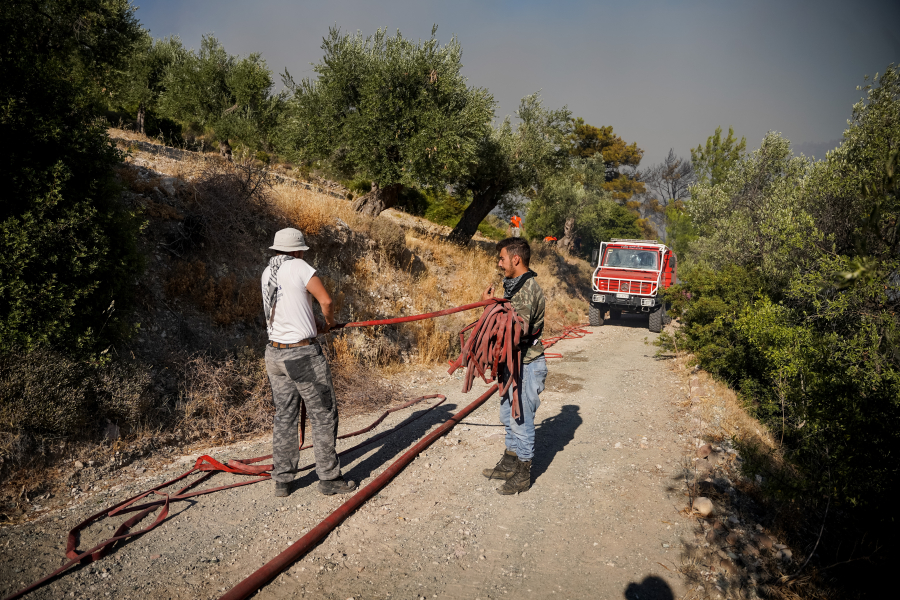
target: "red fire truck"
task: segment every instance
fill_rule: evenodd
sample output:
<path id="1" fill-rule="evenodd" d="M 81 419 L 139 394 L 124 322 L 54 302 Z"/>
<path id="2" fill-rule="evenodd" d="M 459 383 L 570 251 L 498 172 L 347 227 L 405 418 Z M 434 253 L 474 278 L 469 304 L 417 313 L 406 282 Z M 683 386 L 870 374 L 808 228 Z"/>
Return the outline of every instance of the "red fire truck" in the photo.
<path id="1" fill-rule="evenodd" d="M 656 240 L 613 239 L 602 243 L 599 251 L 595 251 L 597 266 L 592 277 L 592 293 L 589 311 L 589 325 L 598 326 L 604 324 L 604 316 L 608 310 L 610 319 L 620 319 L 622 313 L 647 313 L 649 317 L 649 331 L 660 332 L 669 319 L 663 302 L 658 294 L 659 290 L 667 288 L 676 282 L 676 256 L 672 250 Z"/>

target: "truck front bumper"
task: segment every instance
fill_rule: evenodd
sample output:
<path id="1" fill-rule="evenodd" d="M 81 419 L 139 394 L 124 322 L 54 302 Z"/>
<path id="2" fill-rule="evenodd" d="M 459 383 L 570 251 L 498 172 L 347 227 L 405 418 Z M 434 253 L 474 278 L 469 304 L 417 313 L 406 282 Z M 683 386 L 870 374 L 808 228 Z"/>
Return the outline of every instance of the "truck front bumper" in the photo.
<path id="1" fill-rule="evenodd" d="M 591 304 L 595 306 L 603 305 L 618 309 L 645 310 L 651 310 L 660 305 L 660 300 L 656 297 L 649 297 L 629 294 L 615 293 L 608 293 L 600 294 L 596 293 L 592 295 Z"/>

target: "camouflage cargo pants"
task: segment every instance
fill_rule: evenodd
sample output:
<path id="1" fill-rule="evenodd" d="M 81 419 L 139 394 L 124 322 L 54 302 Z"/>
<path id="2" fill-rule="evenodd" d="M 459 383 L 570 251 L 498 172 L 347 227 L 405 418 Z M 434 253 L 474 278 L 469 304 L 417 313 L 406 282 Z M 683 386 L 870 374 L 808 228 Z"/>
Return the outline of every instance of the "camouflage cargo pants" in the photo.
<path id="1" fill-rule="evenodd" d="M 341 476 L 340 465 L 335 448 L 338 420 L 336 402 L 329 365 L 318 343 L 314 342 L 308 346 L 285 349 L 279 349 L 267 344 L 265 356 L 267 372 L 272 389 L 275 408 L 273 435 L 273 462 L 272 479 L 277 482 L 292 482 L 299 464 L 299 440 L 298 427 L 301 401 L 305 403 L 309 417 L 317 474 L 320 480 L 333 480 Z"/>

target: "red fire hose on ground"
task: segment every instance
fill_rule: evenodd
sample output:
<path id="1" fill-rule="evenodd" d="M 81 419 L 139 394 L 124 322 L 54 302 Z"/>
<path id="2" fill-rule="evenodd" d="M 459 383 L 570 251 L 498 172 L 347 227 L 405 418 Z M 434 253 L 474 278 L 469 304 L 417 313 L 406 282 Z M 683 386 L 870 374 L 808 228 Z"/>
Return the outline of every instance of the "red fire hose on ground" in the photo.
<path id="1" fill-rule="evenodd" d="M 353 512 L 384 487 L 425 449 L 493 395 L 499 387 L 495 384 L 476 400 L 451 417 L 443 424 L 416 444 L 370 483 L 339 507 L 303 537 L 223 595 L 220 600 L 243 600 L 260 589 L 301 558 L 338 526 Z"/>
<path id="2" fill-rule="evenodd" d="M 555 344 L 560 341 L 572 339 L 580 339 L 591 333 L 593 333 L 583 328 L 584 324 L 579 324 L 566 327 L 561 335 L 542 339 L 541 342 L 545 349 Z M 545 352 L 545 358 L 562 358 L 562 354 Z"/>
<path id="3" fill-rule="evenodd" d="M 255 464 L 268 459 L 271 455 L 241 460 L 233 459 L 224 464 L 205 454 L 198 458 L 193 468 L 181 475 L 91 516 L 69 531 L 65 553 L 69 561 L 53 572 L 10 596 L 6 600 L 18 598 L 41 586 L 80 562 L 92 562 L 100 559 L 126 540 L 149 532 L 166 519 L 170 503 L 183 501 L 201 495 L 269 480 L 272 466 Z M 501 394 L 512 388 L 514 413 L 518 403 L 518 380 L 521 364 L 518 342 L 521 334 L 521 320 L 506 300 L 492 299 L 430 313 L 399 318 L 340 324 L 334 329 L 393 324 L 433 318 L 489 305 L 478 320 L 460 333 L 462 351 L 459 358 L 451 364 L 450 373 L 459 368 L 466 368 L 462 391 L 469 392 L 476 372 L 487 383 L 494 382 L 503 365 L 511 375 L 504 384 Z M 476 400 L 454 415 L 420 441 L 371 482 L 299 540 L 221 597 L 231 600 L 247 598 L 307 553 L 353 512 L 379 491 L 419 454 L 494 394 L 500 388 L 496 383 Z M 428 399 L 441 399 L 417 417 L 341 452 L 340 456 L 372 444 L 408 425 L 443 403 L 447 398 L 439 394 L 421 397 L 386 411 L 367 428 L 338 437 L 343 439 L 363 434 L 373 429 L 390 414 Z M 102 519 L 125 513 L 136 513 L 117 528 L 112 537 L 85 551 L 77 550 L 80 532 Z M 218 471 L 253 476 L 251 480 L 191 492 Z M 560 336 L 543 341 L 545 348 L 563 339 L 581 338 L 589 332 L 576 326 L 567 328 Z M 206 473 L 172 494 L 161 491 L 197 472 Z M 150 525 L 137 531 L 130 530 L 157 509 L 159 513 Z M 142 504 L 136 504 L 149 497 L 160 497 Z M 313 469 L 314 463 L 299 470 Z"/>

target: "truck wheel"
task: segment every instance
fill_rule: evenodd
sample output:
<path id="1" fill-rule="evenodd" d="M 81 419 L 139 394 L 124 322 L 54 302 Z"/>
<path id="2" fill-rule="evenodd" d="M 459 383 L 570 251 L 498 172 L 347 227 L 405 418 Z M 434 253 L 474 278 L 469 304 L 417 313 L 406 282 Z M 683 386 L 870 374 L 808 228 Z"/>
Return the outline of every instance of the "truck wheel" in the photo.
<path id="1" fill-rule="evenodd" d="M 590 305 L 588 314 L 589 318 L 589 324 L 592 326 L 602 326 L 604 323 L 604 313 L 598 308 Z"/>
<path id="2" fill-rule="evenodd" d="M 618 309 L 610 309 L 610 319 L 613 320 L 619 320 L 621 319 L 622 311 Z"/>
<path id="3" fill-rule="evenodd" d="M 663 305 L 661 309 L 660 309 L 663 314 L 662 319 L 662 325 L 665 326 L 672 322 L 672 317 L 668 315 L 665 304 Z"/>
<path id="4" fill-rule="evenodd" d="M 663 325 L 663 310 L 662 308 L 653 312 L 649 316 L 649 331 L 652 332 L 657 333 L 661 332 Z"/>

